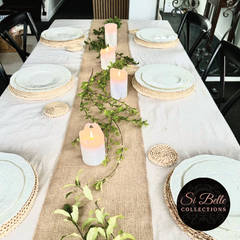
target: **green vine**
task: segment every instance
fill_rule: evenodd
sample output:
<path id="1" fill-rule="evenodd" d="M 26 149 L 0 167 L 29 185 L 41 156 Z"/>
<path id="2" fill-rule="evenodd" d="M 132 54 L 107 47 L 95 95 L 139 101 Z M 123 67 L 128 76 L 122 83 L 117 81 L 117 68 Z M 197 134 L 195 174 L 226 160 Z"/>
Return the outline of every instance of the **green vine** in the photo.
<path id="1" fill-rule="evenodd" d="M 123 53 L 116 53 L 116 61 L 109 66 L 108 69 L 104 70 L 93 75 L 93 71 L 88 81 L 82 83 L 81 89 L 84 91 L 77 95 L 81 98 L 80 107 L 80 111 L 85 112 L 85 118 L 90 120 L 99 124 L 106 138 L 106 156 L 102 163 L 105 167 L 109 161 L 109 151 L 112 147 L 111 144 L 119 145 L 119 147 L 116 151 L 117 156 L 116 159 L 117 160 L 116 164 L 110 173 L 102 179 L 96 181 L 93 185 L 97 190 L 102 190 L 102 187 L 109 177 L 112 177 L 122 160 L 124 159 L 123 154 L 127 149 L 124 145 L 122 134 L 119 126 L 119 122 L 123 121 L 132 123 L 139 127 L 146 126 L 148 125 L 147 121 L 142 120 L 142 118 L 133 117 L 139 114 L 136 108 L 133 108 L 123 101 L 112 98 L 106 90 L 106 86 L 110 80 L 110 69 L 112 68 L 122 69 L 130 64 L 135 65 L 139 64 L 134 59 L 128 56 L 123 56 Z M 104 26 L 98 30 L 94 29 L 93 31 L 95 35 L 97 35 L 98 40 L 86 44 L 90 44 L 89 48 L 99 52 L 105 42 L 104 38 L 103 38 L 98 35 L 104 35 Z M 104 23 L 115 22 L 120 29 L 121 24 L 121 20 L 116 17 L 114 19 L 110 19 Z M 104 115 L 104 118 L 100 119 L 91 113 L 94 108 L 97 109 L 100 115 Z M 72 146 L 76 145 L 80 138 L 76 138 L 72 143 Z M 116 136 L 120 139 L 115 141 Z"/>
<path id="2" fill-rule="evenodd" d="M 94 201 L 92 193 L 87 184 L 82 187 L 79 177 L 82 171 L 81 169 L 75 179 L 75 184 L 67 184 L 62 188 L 74 187 L 81 191 L 80 196 L 76 191 L 68 192 L 65 198 L 67 199 L 71 194 L 76 194 L 75 199 L 75 204 L 71 206 L 72 205 L 66 204 L 64 205 L 63 209 L 58 209 L 53 212 L 56 214 L 60 214 L 66 217 L 64 221 L 72 223 L 75 226 L 78 233 L 75 232 L 61 237 L 61 240 L 68 236 L 72 236 L 77 237 L 83 240 L 93 240 L 97 239 L 102 236 L 106 240 L 111 240 L 109 239 L 118 240 L 130 239 L 135 240 L 135 239 L 130 233 L 125 233 L 120 229 L 116 237 L 114 235 L 114 230 L 117 226 L 117 219 L 121 219 L 125 218 L 121 215 L 117 215 L 112 217 L 104 211 L 104 208 L 100 208 L 98 202 L 100 199 Z M 79 209 L 83 207 L 83 203 L 82 198 L 84 197 L 87 199 L 94 205 L 94 209 L 89 212 L 90 217 L 85 220 L 79 228 Z"/>

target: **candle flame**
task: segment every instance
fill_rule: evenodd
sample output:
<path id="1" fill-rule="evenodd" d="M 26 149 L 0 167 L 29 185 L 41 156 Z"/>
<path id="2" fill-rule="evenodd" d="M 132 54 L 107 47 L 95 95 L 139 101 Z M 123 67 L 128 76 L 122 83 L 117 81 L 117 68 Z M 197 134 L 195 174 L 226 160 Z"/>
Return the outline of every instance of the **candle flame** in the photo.
<path id="1" fill-rule="evenodd" d="M 118 76 L 120 76 L 120 71 L 118 71 Z"/>
<path id="2" fill-rule="evenodd" d="M 106 49 L 107 53 L 108 51 L 108 46 Z"/>
<path id="3" fill-rule="evenodd" d="M 90 140 L 93 140 L 93 135 L 91 131 L 90 132 Z"/>

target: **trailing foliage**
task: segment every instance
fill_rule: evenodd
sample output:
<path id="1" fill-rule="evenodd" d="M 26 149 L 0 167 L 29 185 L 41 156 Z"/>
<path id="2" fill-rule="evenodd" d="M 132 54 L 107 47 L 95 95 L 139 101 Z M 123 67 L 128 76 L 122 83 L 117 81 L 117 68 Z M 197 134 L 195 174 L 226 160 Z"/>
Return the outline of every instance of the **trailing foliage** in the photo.
<path id="1" fill-rule="evenodd" d="M 82 186 L 79 178 L 82 171 L 81 169 L 75 179 L 75 184 L 67 184 L 62 188 L 74 187 L 81 191 L 79 196 L 76 191 L 69 192 L 66 194 L 66 198 L 73 194 L 77 194 L 75 197 L 75 204 L 71 206 L 72 205 L 66 204 L 64 205 L 63 209 L 58 209 L 53 212 L 56 214 L 60 214 L 65 217 L 64 221 L 72 223 L 76 227 L 77 233 L 75 232 L 61 237 L 61 240 L 69 236 L 73 236 L 79 238 L 83 240 L 95 240 L 102 236 L 106 240 L 120 240 L 129 239 L 136 240 L 130 233 L 124 233 L 121 229 L 115 237 L 114 233 L 114 229 L 117 228 L 117 219 L 124 219 L 123 215 L 110 216 L 109 213 L 105 212 L 105 208 L 100 208 L 98 202 L 101 199 L 95 200 L 94 199 L 91 191 L 87 185 Z M 84 198 L 88 199 L 95 207 L 89 212 L 89 217 L 83 223 L 79 224 L 79 209 L 83 207 L 83 203 L 81 200 Z"/>
<path id="2" fill-rule="evenodd" d="M 122 134 L 118 123 L 122 121 L 132 123 L 139 127 L 146 126 L 148 125 L 147 121 L 141 120 L 143 119 L 135 116 L 139 114 L 136 108 L 131 107 L 123 101 L 112 98 L 106 90 L 107 85 L 110 80 L 110 69 L 112 68 L 122 69 L 130 64 L 135 65 L 139 64 L 134 59 L 128 56 L 123 56 L 123 53 L 116 53 L 116 61 L 109 66 L 108 69 L 104 70 L 93 75 L 93 71 L 88 81 L 82 83 L 81 89 L 84 91 L 77 95 L 81 98 L 80 111 L 85 112 L 85 118 L 90 120 L 99 124 L 106 138 L 106 146 L 107 152 L 104 160 L 102 163 L 105 167 L 109 161 L 109 150 L 113 147 L 110 145 L 119 145 L 119 147 L 116 151 L 117 157 L 116 156 L 117 163 L 109 174 L 105 177 L 95 182 L 93 186 L 98 190 L 102 190 L 102 187 L 106 180 L 114 174 L 122 160 L 124 159 L 123 154 L 127 149 L 124 145 Z M 105 42 L 99 35 L 104 35 L 104 26 L 98 30 L 94 29 L 94 34 L 98 36 L 99 41 L 95 41 L 85 44 L 90 44 L 89 48 L 99 52 Z M 110 19 L 105 22 L 115 22 L 120 29 L 121 24 L 121 20 L 116 17 L 114 19 Z M 72 143 L 73 146 L 79 142 L 79 138 L 76 138 Z M 98 114 L 93 115 L 92 112 L 93 108 L 97 109 Z M 104 118 L 100 119 L 102 114 Z M 118 140 L 114 139 L 118 136 Z"/>

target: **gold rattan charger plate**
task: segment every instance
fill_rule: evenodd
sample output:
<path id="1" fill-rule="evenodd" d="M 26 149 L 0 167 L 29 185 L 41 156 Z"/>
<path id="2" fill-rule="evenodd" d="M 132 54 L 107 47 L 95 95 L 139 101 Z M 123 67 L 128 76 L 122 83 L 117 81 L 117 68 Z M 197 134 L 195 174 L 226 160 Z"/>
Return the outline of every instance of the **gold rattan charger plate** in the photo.
<path id="1" fill-rule="evenodd" d="M 23 99 L 31 101 L 41 101 L 51 99 L 61 95 L 65 93 L 71 89 L 73 87 L 74 83 L 74 79 L 72 76 L 71 79 L 64 85 L 56 89 L 46 91 L 42 92 L 27 92 L 16 89 L 9 84 L 9 89 L 12 94 L 17 97 Z"/>
<path id="2" fill-rule="evenodd" d="M 218 240 L 201 231 L 195 230 L 189 227 L 183 222 L 178 214 L 178 211 L 173 199 L 170 187 L 170 179 L 173 172 L 172 170 L 171 172 L 168 176 L 164 186 L 164 198 L 167 205 L 169 209 L 170 213 L 174 220 L 177 224 L 184 232 L 188 234 L 188 236 L 195 240 Z"/>
<path id="3" fill-rule="evenodd" d="M 140 67 L 135 65 L 128 65 L 124 67 L 124 68 L 128 74 L 129 75 L 134 75 L 135 73 Z"/>
<path id="4" fill-rule="evenodd" d="M 5 223 L 0 226 L 0 238 L 4 237 L 6 235 L 12 231 L 19 225 L 20 225 L 22 221 L 23 221 L 30 211 L 33 205 L 38 192 L 38 184 L 39 186 L 38 178 L 37 174 L 31 163 L 29 163 L 31 166 L 33 170 L 35 177 L 35 184 L 33 188 L 32 192 L 30 196 L 24 205 L 18 213 L 13 217 Z"/>
<path id="5" fill-rule="evenodd" d="M 150 89 L 147 88 L 143 86 L 136 81 L 135 77 L 133 77 L 132 80 L 132 84 L 135 89 L 141 94 L 149 97 L 164 100 L 173 100 L 182 98 L 186 97 L 190 95 L 194 92 L 195 86 L 194 84 L 190 87 L 184 90 L 173 92 L 165 92 L 157 91 Z"/>
<path id="6" fill-rule="evenodd" d="M 169 167 L 173 165 L 177 162 L 178 158 L 178 154 L 177 153 L 174 149 L 167 145 L 163 144 L 159 144 L 154 146 L 148 151 L 148 158 L 155 164 L 165 167 Z"/>
<path id="7" fill-rule="evenodd" d="M 141 39 L 140 39 L 136 36 L 134 36 L 134 40 L 136 43 L 145 47 L 159 49 L 172 48 L 176 46 L 180 42 L 178 38 L 175 40 L 170 42 L 160 43 L 151 42 L 145 41 Z"/>
<path id="8" fill-rule="evenodd" d="M 135 34 L 141 29 L 131 29 L 130 28 L 129 33 L 134 35 Z"/>
<path id="9" fill-rule="evenodd" d="M 63 48 L 72 46 L 75 47 L 73 46 L 78 46 L 80 44 L 84 42 L 85 38 L 85 37 L 83 34 L 82 36 L 76 39 L 71 40 L 67 41 L 51 41 L 46 39 L 41 36 L 40 38 L 40 42 L 51 47 L 58 48 Z"/>
<path id="10" fill-rule="evenodd" d="M 54 102 L 47 104 L 44 108 L 44 112 L 47 116 L 52 118 L 59 117 L 65 114 L 69 111 L 69 107 L 66 103 L 62 102 Z"/>

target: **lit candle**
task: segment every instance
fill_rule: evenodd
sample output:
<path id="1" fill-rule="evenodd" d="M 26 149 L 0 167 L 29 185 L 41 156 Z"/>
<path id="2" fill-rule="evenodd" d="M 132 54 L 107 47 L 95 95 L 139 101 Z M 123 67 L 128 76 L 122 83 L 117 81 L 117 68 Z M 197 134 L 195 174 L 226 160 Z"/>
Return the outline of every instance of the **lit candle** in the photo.
<path id="1" fill-rule="evenodd" d="M 105 158 L 105 146 L 104 135 L 101 129 L 97 123 L 87 123 L 82 131 L 79 132 L 80 144 L 82 153 L 82 157 L 85 164 L 92 166 L 95 166 L 100 165 Z"/>
<path id="2" fill-rule="evenodd" d="M 123 99 L 127 97 L 128 83 L 128 75 L 126 71 L 124 69 L 120 70 L 115 68 L 111 68 L 110 71 L 110 89 L 111 97 L 115 98 L 116 99 Z"/>
<path id="3" fill-rule="evenodd" d="M 109 24 L 105 24 L 105 44 L 108 45 L 110 46 L 108 47 L 116 47 L 117 45 L 117 24 L 113 23 L 107 23 Z"/>
<path id="4" fill-rule="evenodd" d="M 114 63 L 115 61 L 115 48 L 111 47 L 107 47 L 106 49 L 101 49 L 100 53 L 101 55 L 101 68 L 103 69 L 107 69 L 107 68 L 110 64 L 110 62 Z"/>

